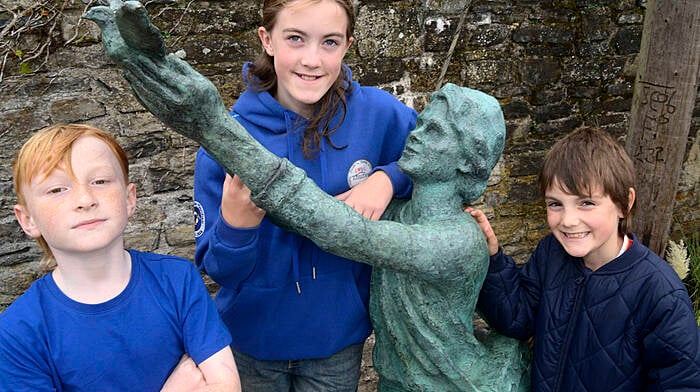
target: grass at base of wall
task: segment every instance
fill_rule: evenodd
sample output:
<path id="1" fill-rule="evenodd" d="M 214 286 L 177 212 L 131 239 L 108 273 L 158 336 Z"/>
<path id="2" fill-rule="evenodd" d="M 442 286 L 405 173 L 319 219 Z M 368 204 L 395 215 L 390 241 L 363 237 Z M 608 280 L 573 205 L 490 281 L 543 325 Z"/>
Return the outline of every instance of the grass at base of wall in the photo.
<path id="1" fill-rule="evenodd" d="M 695 319 L 700 326 L 700 230 L 695 229 L 690 235 L 683 235 L 684 239 L 684 244 L 687 251 L 688 269 L 688 275 L 683 281 L 686 287 L 695 311 Z"/>
<path id="2" fill-rule="evenodd" d="M 688 276 L 684 281 L 688 290 L 689 295 L 694 308 L 697 322 L 700 326 L 700 233 L 696 230 L 691 235 L 686 238 L 686 243 L 689 261 L 689 269 Z"/>
<path id="3" fill-rule="evenodd" d="M 673 268 L 684 284 L 688 292 L 694 311 L 697 324 L 700 326 L 700 230 L 693 229 L 690 236 L 681 231 L 681 238 L 678 242 L 669 239 L 665 251 L 665 259 Z"/>

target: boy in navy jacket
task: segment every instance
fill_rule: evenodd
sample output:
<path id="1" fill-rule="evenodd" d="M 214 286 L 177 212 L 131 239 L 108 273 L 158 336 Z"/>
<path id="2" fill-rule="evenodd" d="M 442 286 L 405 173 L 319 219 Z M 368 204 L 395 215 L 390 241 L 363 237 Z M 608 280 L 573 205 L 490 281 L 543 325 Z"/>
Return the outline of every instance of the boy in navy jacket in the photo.
<path id="1" fill-rule="evenodd" d="M 480 225 L 486 236 L 491 257 L 489 271 L 481 291 L 478 306 L 484 318 L 500 333 L 520 339 L 534 338 L 532 391 L 700 391 L 700 338 L 692 306 L 684 286 L 670 265 L 647 248 L 629 231 L 635 198 L 633 164 L 626 152 L 606 131 L 583 126 L 557 142 L 545 157 L 539 180 L 541 193 L 544 197 L 551 234 L 542 239 L 527 264 L 522 269 L 499 248 L 498 241 L 484 213 L 478 210 L 467 209 Z"/>

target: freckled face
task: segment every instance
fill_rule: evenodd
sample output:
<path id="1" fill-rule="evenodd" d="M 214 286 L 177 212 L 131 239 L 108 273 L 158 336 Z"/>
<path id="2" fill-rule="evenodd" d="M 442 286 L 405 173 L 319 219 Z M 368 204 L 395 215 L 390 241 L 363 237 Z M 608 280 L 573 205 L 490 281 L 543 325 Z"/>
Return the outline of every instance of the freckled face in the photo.
<path id="1" fill-rule="evenodd" d="M 27 234 L 35 238 L 43 236 L 55 256 L 96 251 L 112 246 L 123 248 L 123 233 L 129 218 L 135 210 L 135 186 L 126 182 L 117 158 L 107 145 L 97 137 L 83 136 L 73 143 L 71 155 L 71 164 L 75 179 L 62 169 L 54 169 L 45 179 L 35 179 L 23 188 L 26 206 L 15 206 L 15 213 L 20 224 Z"/>
<path id="2" fill-rule="evenodd" d="M 546 192 L 545 197 L 548 223 L 552 232 L 568 253 L 573 256 L 583 258 L 584 262 L 589 268 L 596 269 L 614 259 L 622 246 L 622 237 L 618 233 L 618 219 L 624 217 L 623 213 L 613 202 L 609 195 L 603 195 L 600 187 L 594 188 L 592 195 L 572 195 L 566 192 L 555 182 L 553 187 Z"/>
<path id="3" fill-rule="evenodd" d="M 337 79 L 341 69 L 343 57 L 353 41 L 353 37 L 347 37 L 348 17 L 340 5 L 330 0 L 324 0 L 319 3 L 297 8 L 293 3 L 278 13 L 274 28 L 270 32 L 260 26 L 258 33 L 264 48 L 268 54 L 273 57 L 275 70 L 277 77 L 277 89 L 273 94 L 282 106 L 306 117 L 312 116 L 314 106 L 326 93 Z"/>

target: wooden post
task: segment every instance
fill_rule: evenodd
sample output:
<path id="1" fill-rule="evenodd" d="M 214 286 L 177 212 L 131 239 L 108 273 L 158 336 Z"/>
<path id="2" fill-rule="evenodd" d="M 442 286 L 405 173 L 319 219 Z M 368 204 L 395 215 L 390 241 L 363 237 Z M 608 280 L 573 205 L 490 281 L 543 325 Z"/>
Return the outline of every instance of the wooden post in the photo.
<path id="1" fill-rule="evenodd" d="M 630 127 L 626 141 L 626 149 L 634 161 L 637 177 L 637 208 L 633 227 L 641 242 L 660 255 L 664 249 L 672 221 L 672 215 L 677 186 L 681 171 L 696 97 L 700 57 L 700 0 L 648 0 L 647 5 L 631 111 Z"/>

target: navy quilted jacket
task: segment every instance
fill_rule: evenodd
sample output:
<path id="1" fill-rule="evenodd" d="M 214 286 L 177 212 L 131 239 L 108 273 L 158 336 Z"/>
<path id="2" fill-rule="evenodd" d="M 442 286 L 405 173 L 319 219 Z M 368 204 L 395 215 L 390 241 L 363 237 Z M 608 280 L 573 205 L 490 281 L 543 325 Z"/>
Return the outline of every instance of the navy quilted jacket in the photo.
<path id="1" fill-rule="evenodd" d="M 532 373 L 532 392 L 575 391 L 599 392 L 610 391 L 700 391 L 700 334 L 686 289 L 670 266 L 631 235 L 634 243 L 626 252 L 595 272 L 584 267 L 582 259 L 569 256 L 551 233 L 542 240 L 524 268 L 517 267 L 513 260 L 501 251 L 492 257 L 488 274 L 481 292 L 478 306 L 482 315 L 494 329 L 505 335 L 520 339 L 534 338 Z"/>

